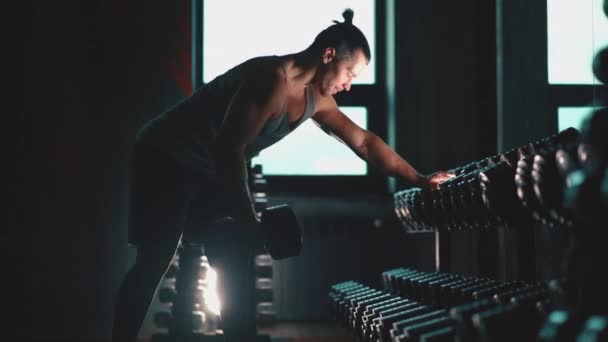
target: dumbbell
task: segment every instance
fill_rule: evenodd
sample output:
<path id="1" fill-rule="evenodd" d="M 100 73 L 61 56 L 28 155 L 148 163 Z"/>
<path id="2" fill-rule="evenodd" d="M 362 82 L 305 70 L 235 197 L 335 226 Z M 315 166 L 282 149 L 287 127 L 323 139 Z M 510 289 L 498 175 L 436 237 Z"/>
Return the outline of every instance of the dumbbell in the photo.
<path id="1" fill-rule="evenodd" d="M 533 341 L 540 324 L 537 314 L 536 309 L 533 305 L 521 305 L 512 303 L 491 308 L 474 314 L 471 319 L 476 330 L 476 334 L 481 341 Z"/>
<path id="2" fill-rule="evenodd" d="M 594 75 L 602 82 L 605 84 L 608 84 L 608 47 L 604 47 L 595 55 L 592 66 Z M 604 11 L 608 14 L 608 2 L 604 0 Z"/>
<path id="3" fill-rule="evenodd" d="M 398 336 L 402 335 L 405 329 L 413 325 L 435 319 L 445 317 L 449 314 L 445 309 L 437 309 L 430 307 L 430 311 L 424 312 L 420 312 L 419 314 L 404 316 L 403 318 L 393 321 L 389 328 L 388 333 L 390 340 L 396 341 L 398 340 Z"/>
<path id="4" fill-rule="evenodd" d="M 549 342 L 556 341 L 574 341 L 583 324 L 583 317 L 577 313 L 562 309 L 558 309 L 551 312 L 542 324 L 537 336 L 537 341 Z"/>
<path id="5" fill-rule="evenodd" d="M 403 273 L 395 275 L 393 282 L 396 293 L 404 297 L 409 299 L 413 299 L 413 290 L 411 284 L 411 280 L 417 279 L 423 277 L 427 277 L 431 274 L 427 272 L 416 271 L 411 272 Z"/>
<path id="6" fill-rule="evenodd" d="M 508 282 L 505 282 L 492 286 L 482 289 L 477 290 L 472 293 L 472 299 L 476 301 L 488 299 L 489 300 L 493 300 L 494 295 L 515 289 L 523 288 L 529 286 L 529 285 L 523 282 L 519 281 L 512 281 Z"/>
<path id="7" fill-rule="evenodd" d="M 397 311 L 402 311 L 409 307 L 419 306 L 420 304 L 411 300 L 399 297 L 399 299 L 388 301 L 382 304 L 374 307 L 370 307 L 363 316 L 361 320 L 361 325 L 358 331 L 363 340 L 372 340 L 371 334 L 376 332 L 375 324 L 379 321 L 380 317 L 386 316 Z"/>
<path id="8" fill-rule="evenodd" d="M 558 152 L 548 151 L 542 151 L 542 153 L 535 156 L 533 165 L 532 176 L 535 183 L 534 190 L 540 204 L 546 207 L 548 214 L 557 222 L 565 226 L 571 226 L 570 214 L 563 206 L 563 198 L 564 178 L 560 176 L 556 156 Z"/>
<path id="9" fill-rule="evenodd" d="M 416 322 L 411 322 L 399 329 L 394 329 L 395 336 L 393 337 L 393 341 L 397 342 L 412 341 L 418 341 L 421 337 L 424 334 L 433 332 L 439 329 L 448 328 L 448 327 L 454 329 L 454 322 L 446 313 L 438 312 L 436 317 L 430 317 L 420 318 L 420 320 Z"/>
<path id="10" fill-rule="evenodd" d="M 527 213 L 517 196 L 516 192 L 516 188 L 513 180 L 515 176 L 515 169 L 511 167 L 508 163 L 502 161 L 494 165 L 485 169 L 480 172 L 480 177 L 483 201 L 490 212 L 504 222 L 515 223 L 525 217 Z"/>
<path id="11" fill-rule="evenodd" d="M 482 179 L 480 173 L 487 169 L 483 169 L 464 180 L 461 186 L 462 205 L 464 209 L 463 214 L 468 225 L 474 229 L 482 229 L 495 226 L 500 223 L 497 216 L 489 210 L 487 205 L 484 201 L 482 183 Z"/>
<path id="12" fill-rule="evenodd" d="M 301 229 L 294 212 L 288 205 L 280 205 L 264 209 L 261 214 L 261 223 L 265 247 L 268 253 L 273 259 L 278 260 L 287 258 L 299 255 L 302 247 Z"/>
<path id="13" fill-rule="evenodd" d="M 359 303 L 381 296 L 387 293 L 376 289 L 372 289 L 369 291 L 362 292 L 356 295 L 348 296 L 341 304 L 341 321 L 344 323 L 345 327 L 351 327 L 352 315 L 354 310 L 358 307 Z"/>
<path id="14" fill-rule="evenodd" d="M 439 289 L 442 285 L 455 282 L 455 281 L 463 279 L 463 276 L 457 275 L 450 275 L 450 276 L 431 281 L 427 285 L 424 292 L 424 302 L 431 305 L 440 306 L 441 302 L 438 293 Z"/>
<path id="15" fill-rule="evenodd" d="M 458 282 L 453 283 L 449 286 L 439 287 L 444 291 L 439 294 L 439 304 L 444 307 L 450 307 L 456 305 L 461 304 L 468 301 L 464 299 L 461 291 L 464 289 L 476 286 L 484 285 L 488 284 L 490 280 L 483 278 L 471 277 Z"/>
<path id="16" fill-rule="evenodd" d="M 473 197 L 476 195 L 467 188 L 470 177 L 468 178 L 460 178 L 457 183 L 454 184 L 453 195 L 454 206 L 453 209 L 455 214 L 455 218 L 463 228 L 467 230 L 473 230 L 479 228 L 480 226 L 477 213 L 474 209 L 473 204 Z"/>
<path id="17" fill-rule="evenodd" d="M 392 295 L 389 299 L 383 300 L 373 304 L 366 306 L 359 318 L 357 318 L 355 331 L 358 336 L 362 339 L 364 338 L 366 330 L 369 329 L 369 324 L 373 318 L 378 317 L 380 311 L 385 310 L 407 304 L 413 301 L 404 298 Z"/>
<path id="18" fill-rule="evenodd" d="M 439 273 L 433 273 L 429 276 L 410 280 L 410 286 L 412 290 L 412 297 L 417 300 L 426 304 L 432 304 L 432 296 L 428 290 L 431 282 L 445 280 L 451 278 L 452 276 L 451 274 Z"/>
<path id="19" fill-rule="evenodd" d="M 454 307 L 449 310 L 450 316 L 455 323 L 455 328 L 460 341 L 479 341 L 479 337 L 476 328 L 475 330 L 471 319 L 474 314 L 494 308 L 495 308 L 499 305 L 493 301 L 488 299 L 484 299 L 470 303 L 457 306 Z"/>
<path id="20" fill-rule="evenodd" d="M 331 290 L 329 296 L 329 302 L 330 312 L 334 318 L 334 319 L 338 319 L 338 309 L 340 301 L 345 297 L 350 294 L 352 294 L 369 289 L 369 287 L 363 285 L 352 281 L 346 282 L 334 285 Z"/>
<path id="21" fill-rule="evenodd" d="M 377 295 L 371 296 L 356 303 L 351 309 L 349 318 L 351 327 L 356 331 L 358 330 L 361 324 L 362 318 L 365 311 L 370 307 L 377 304 L 381 303 L 385 303 L 388 301 L 393 300 L 400 297 L 393 295 L 386 292 L 382 292 Z"/>
<path id="22" fill-rule="evenodd" d="M 358 329 L 363 313 L 369 306 L 389 300 L 398 297 L 392 294 L 382 291 L 378 290 L 378 291 L 353 299 L 350 304 L 346 313 L 346 320 L 348 323 L 349 328 Z"/>
<path id="23" fill-rule="evenodd" d="M 596 315 L 588 318 L 585 323 L 581 331 L 577 337 L 577 341 L 582 341 L 595 342 L 604 341 L 608 340 L 608 316 L 602 316 Z"/>
<path id="24" fill-rule="evenodd" d="M 255 237 L 253 243 L 258 247 L 263 247 L 268 254 L 275 260 L 279 260 L 299 255 L 302 247 L 301 232 L 301 228 L 293 211 L 288 205 L 279 205 L 271 207 L 265 208 L 261 211 L 260 222 L 254 235 Z M 237 229 L 243 229 L 240 224 L 230 217 L 223 217 L 211 223 L 207 232 L 224 239 L 230 240 L 230 233 L 237 233 Z"/>
<path id="25" fill-rule="evenodd" d="M 436 342 L 455 341 L 457 336 L 455 328 L 452 326 L 446 326 L 448 327 L 440 328 L 436 329 L 429 332 L 424 333 L 419 336 L 419 342 Z"/>
<path id="26" fill-rule="evenodd" d="M 397 294 L 400 294 L 399 289 L 398 277 L 402 275 L 422 274 L 422 272 L 415 270 L 409 269 L 399 268 L 383 272 L 382 275 L 383 287 L 386 291 Z"/>
<path id="27" fill-rule="evenodd" d="M 415 302 L 413 302 L 400 308 L 395 308 L 380 314 L 380 317 L 374 319 L 372 325 L 373 335 L 372 340 L 374 337 L 379 341 L 391 341 L 391 331 L 393 327 L 393 324 L 404 320 L 425 314 L 434 311 L 434 308 Z"/>
<path id="28" fill-rule="evenodd" d="M 501 282 L 495 280 L 485 279 L 478 282 L 473 283 L 458 288 L 454 290 L 455 293 L 452 299 L 452 304 L 455 305 L 464 304 L 473 300 L 473 293 L 477 291 L 489 288 L 497 285 L 501 283 Z"/>

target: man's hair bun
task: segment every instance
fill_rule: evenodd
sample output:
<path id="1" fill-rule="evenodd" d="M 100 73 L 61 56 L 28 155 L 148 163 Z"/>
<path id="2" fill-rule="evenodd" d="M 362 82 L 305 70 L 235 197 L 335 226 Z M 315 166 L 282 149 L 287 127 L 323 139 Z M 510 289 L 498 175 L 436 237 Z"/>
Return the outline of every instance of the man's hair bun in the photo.
<path id="1" fill-rule="evenodd" d="M 344 19 L 344 22 L 341 23 L 335 20 L 333 22 L 337 24 L 345 24 L 352 25 L 354 15 L 354 11 L 352 9 L 348 8 L 343 11 L 342 15 Z"/>
<path id="2" fill-rule="evenodd" d="M 347 9 L 346 8 L 342 14 L 342 15 L 345 20 L 344 22 L 348 24 L 352 24 L 354 15 L 354 11 L 352 9 L 348 8 Z"/>

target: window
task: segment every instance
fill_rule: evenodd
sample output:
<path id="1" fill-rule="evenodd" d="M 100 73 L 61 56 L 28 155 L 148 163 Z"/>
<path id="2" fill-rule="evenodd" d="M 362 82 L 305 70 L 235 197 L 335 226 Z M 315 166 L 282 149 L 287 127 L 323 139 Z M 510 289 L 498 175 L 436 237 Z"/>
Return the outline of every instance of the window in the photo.
<path id="1" fill-rule="evenodd" d="M 218 75 L 249 58 L 266 55 L 280 55 L 302 51 L 312 43 L 317 34 L 337 20 L 342 21 L 342 11 L 346 8 L 352 8 L 355 13 L 353 22 L 365 35 L 368 40 L 373 57 L 370 63 L 353 84 L 373 84 L 375 80 L 375 2 L 370 0 L 310 0 L 304 1 L 282 0 L 249 1 L 235 0 L 205 0 L 203 11 L 203 81 L 208 82 Z"/>
<path id="2" fill-rule="evenodd" d="M 595 107 L 558 107 L 558 131 L 561 131 L 571 127 L 575 128 L 579 130 L 581 129 L 583 121 L 587 115 L 593 111 Z"/>
<path id="3" fill-rule="evenodd" d="M 308 120 L 295 131 L 278 143 L 262 151 L 259 156 L 253 159 L 252 163 L 264 165 L 264 175 L 366 175 L 366 166 L 364 161 L 357 157 L 346 145 L 335 142 L 333 138 L 317 127 L 312 120 Z M 352 120 L 363 128 L 367 128 L 367 109 L 363 107 L 341 107 L 342 111 Z"/>
<path id="4" fill-rule="evenodd" d="M 592 69 L 593 60 L 598 51 L 608 46 L 608 21 L 602 8 L 604 0 L 547 0 L 547 59 L 548 83 L 549 89 L 557 116 L 557 125 L 558 131 L 571 127 L 580 129 L 583 120 L 593 109 L 598 99 L 601 85 L 593 74 Z"/>
<path id="5" fill-rule="evenodd" d="M 603 0 L 547 0 L 548 63 L 548 70 L 549 84 L 597 84 L 598 80 L 594 77 L 591 67 L 594 56 L 601 48 L 608 45 L 608 20 L 605 16 L 602 7 Z"/>

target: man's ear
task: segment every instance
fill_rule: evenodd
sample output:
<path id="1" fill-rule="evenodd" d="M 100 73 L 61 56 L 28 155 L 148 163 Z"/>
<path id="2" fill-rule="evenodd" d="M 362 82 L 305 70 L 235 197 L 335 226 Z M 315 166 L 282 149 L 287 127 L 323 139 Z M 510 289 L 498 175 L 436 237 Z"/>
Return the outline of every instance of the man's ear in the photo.
<path id="1" fill-rule="evenodd" d="M 323 52 L 323 63 L 326 64 L 330 62 L 335 59 L 336 52 L 335 48 L 331 47 L 327 47 Z"/>

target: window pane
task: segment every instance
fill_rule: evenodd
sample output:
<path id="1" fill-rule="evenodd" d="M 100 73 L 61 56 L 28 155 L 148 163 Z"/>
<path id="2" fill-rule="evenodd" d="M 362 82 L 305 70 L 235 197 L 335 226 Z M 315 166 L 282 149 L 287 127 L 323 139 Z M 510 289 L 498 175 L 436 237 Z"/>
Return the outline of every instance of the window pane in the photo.
<path id="1" fill-rule="evenodd" d="M 599 82 L 592 73 L 592 62 L 596 52 L 608 44 L 608 22 L 602 10 L 603 0 L 547 0 L 548 50 L 548 81 L 552 84 L 595 84 Z"/>
<path id="2" fill-rule="evenodd" d="M 367 37 L 372 53 L 372 58 L 368 66 L 352 84 L 373 84 L 375 80 L 375 0 L 309 0 L 305 1 L 287 0 L 246 1 L 238 0 L 204 0 L 203 35 L 203 81 L 207 82 L 232 67 L 252 57 L 275 54 L 280 55 L 298 52 L 308 47 L 313 41 L 317 34 L 337 20 L 343 21 L 342 12 L 345 8 L 352 8 L 355 14 L 353 22 Z"/>
<path id="3" fill-rule="evenodd" d="M 558 107 L 558 131 L 561 131 L 570 127 L 580 130 L 584 119 L 595 107 Z"/>
<path id="4" fill-rule="evenodd" d="M 355 154 L 348 147 L 324 132 L 310 118 L 289 135 L 279 142 L 261 152 L 259 156 L 252 160 L 252 164 L 262 164 L 264 175 L 304 175 L 308 176 L 331 175 L 367 175 L 366 163 Z M 347 116 L 362 128 L 367 128 L 367 107 L 339 107 Z"/>

